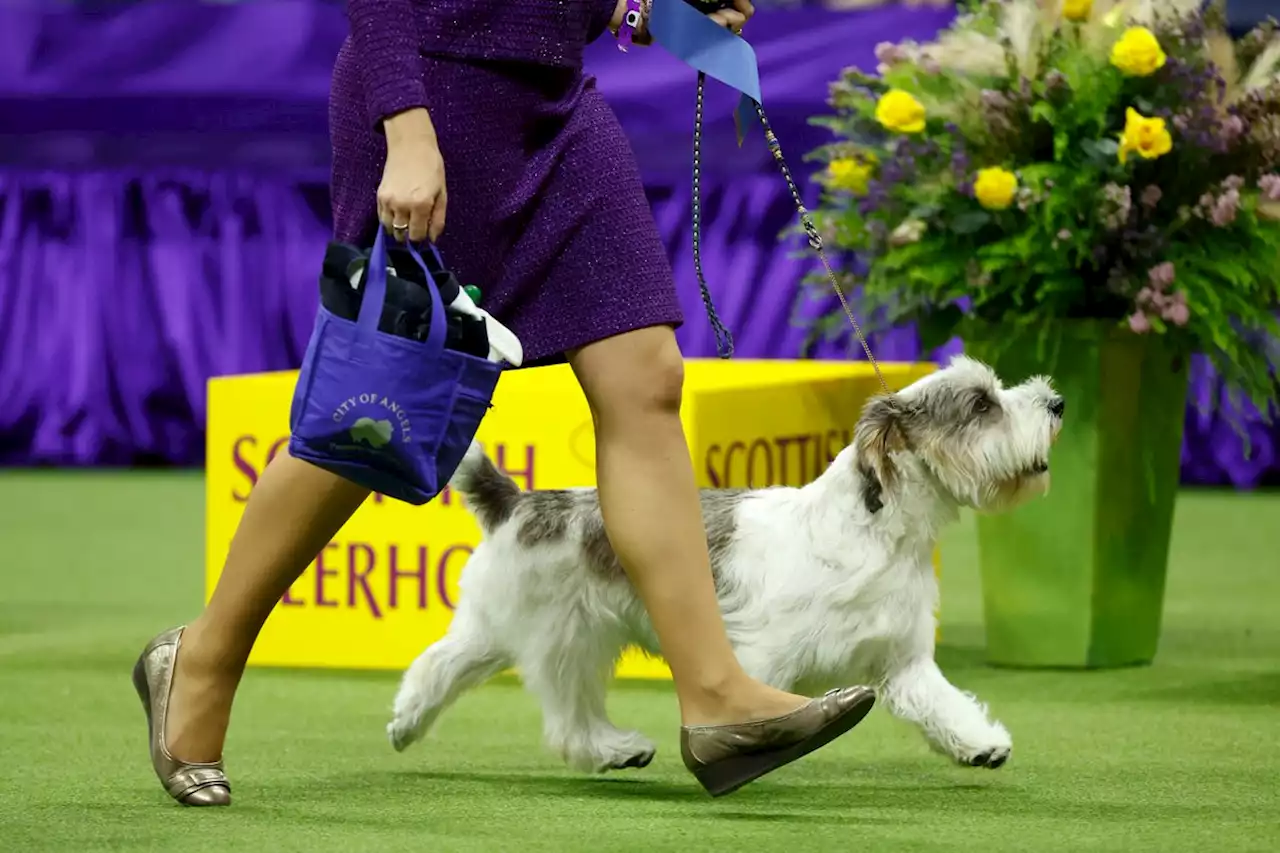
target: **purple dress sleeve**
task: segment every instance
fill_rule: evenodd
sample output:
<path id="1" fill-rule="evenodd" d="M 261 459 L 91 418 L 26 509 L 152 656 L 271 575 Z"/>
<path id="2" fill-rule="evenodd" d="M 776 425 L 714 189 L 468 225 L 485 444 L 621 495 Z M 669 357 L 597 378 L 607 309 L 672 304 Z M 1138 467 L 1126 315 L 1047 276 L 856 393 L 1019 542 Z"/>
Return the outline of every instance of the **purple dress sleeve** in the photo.
<path id="1" fill-rule="evenodd" d="M 600 8 L 598 14 L 603 15 L 604 27 L 606 31 L 608 27 L 608 24 L 612 18 L 617 4 L 617 0 L 597 0 L 597 3 Z"/>
<path id="2" fill-rule="evenodd" d="M 412 108 L 426 106 L 426 96 L 419 53 L 418 29 L 415 20 L 415 9 L 411 0 L 348 0 L 347 7 L 353 45 L 362 80 L 366 106 L 371 124 L 380 132 L 383 119 Z"/>

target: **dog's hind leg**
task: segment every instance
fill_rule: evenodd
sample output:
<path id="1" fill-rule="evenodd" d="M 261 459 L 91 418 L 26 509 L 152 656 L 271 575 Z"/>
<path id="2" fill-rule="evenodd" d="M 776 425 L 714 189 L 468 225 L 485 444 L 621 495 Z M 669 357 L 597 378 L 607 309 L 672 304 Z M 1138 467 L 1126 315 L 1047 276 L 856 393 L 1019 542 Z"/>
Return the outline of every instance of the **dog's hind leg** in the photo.
<path id="1" fill-rule="evenodd" d="M 478 625 L 460 609 L 445 637 L 428 647 L 410 666 L 404 676 L 393 706 L 394 716 L 386 728 L 389 739 L 396 751 L 401 751 L 422 737 L 443 711 L 451 705 L 464 691 L 480 684 L 509 666 L 511 662 L 506 655 L 494 648 Z"/>
<path id="2" fill-rule="evenodd" d="M 579 620 L 569 619 L 555 626 L 554 635 L 533 638 L 519 654 L 517 663 L 526 686 L 540 698 L 544 719 L 544 734 L 548 746 L 560 754 L 569 765 L 584 772 L 604 772 L 608 770 L 648 766 L 657 748 L 639 732 L 617 729 L 608 718 L 605 703 L 607 685 L 623 644 L 583 626 Z"/>

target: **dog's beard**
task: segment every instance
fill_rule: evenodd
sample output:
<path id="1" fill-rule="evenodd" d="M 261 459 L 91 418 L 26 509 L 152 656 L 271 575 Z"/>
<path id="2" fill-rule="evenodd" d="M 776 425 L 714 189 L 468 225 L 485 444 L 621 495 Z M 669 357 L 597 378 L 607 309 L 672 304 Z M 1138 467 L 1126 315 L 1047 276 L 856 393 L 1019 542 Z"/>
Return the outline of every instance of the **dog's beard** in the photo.
<path id="1" fill-rule="evenodd" d="M 1032 442 L 1038 448 L 1031 452 L 1025 462 L 1018 466 L 1014 474 L 995 483 L 977 509 L 986 513 L 997 513 L 1010 510 L 1048 494 L 1050 489 L 1049 460 L 1051 449 L 1056 442 L 1061 428 L 1061 420 L 1054 419 L 1048 423 L 1045 432 L 1038 441 Z"/>
<path id="2" fill-rule="evenodd" d="M 1042 468 L 1038 466 L 1020 473 L 998 485 L 991 501 L 983 508 L 983 512 L 996 513 L 1010 510 L 1048 494 L 1050 485 L 1050 474 L 1047 465 Z"/>
<path id="3" fill-rule="evenodd" d="M 975 491 L 968 503 L 975 511 L 985 514 L 996 514 L 1008 511 L 1048 494 L 1050 485 L 1050 475 L 1048 461 L 1048 452 L 1046 448 L 1044 454 L 1023 465 L 1013 474 L 982 483 Z"/>

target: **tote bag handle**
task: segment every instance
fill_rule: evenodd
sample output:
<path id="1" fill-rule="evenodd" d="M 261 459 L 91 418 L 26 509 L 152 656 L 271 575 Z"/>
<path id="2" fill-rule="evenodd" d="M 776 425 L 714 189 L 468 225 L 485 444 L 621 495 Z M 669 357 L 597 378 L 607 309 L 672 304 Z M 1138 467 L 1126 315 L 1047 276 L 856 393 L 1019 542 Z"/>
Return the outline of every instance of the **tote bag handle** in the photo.
<path id="1" fill-rule="evenodd" d="M 378 327 L 386 297 L 388 257 L 386 249 L 386 228 L 380 227 L 371 252 L 363 297 L 356 324 L 360 337 L 371 341 L 379 334 Z M 434 283 L 426 286 L 431 304 L 427 339 L 420 343 L 423 359 L 437 360 L 442 354 L 446 341 L 447 329 L 444 304 Z M 415 247 L 406 243 L 409 253 L 426 273 L 427 266 Z M 442 260 L 435 246 L 429 245 L 434 260 L 442 264 Z"/>

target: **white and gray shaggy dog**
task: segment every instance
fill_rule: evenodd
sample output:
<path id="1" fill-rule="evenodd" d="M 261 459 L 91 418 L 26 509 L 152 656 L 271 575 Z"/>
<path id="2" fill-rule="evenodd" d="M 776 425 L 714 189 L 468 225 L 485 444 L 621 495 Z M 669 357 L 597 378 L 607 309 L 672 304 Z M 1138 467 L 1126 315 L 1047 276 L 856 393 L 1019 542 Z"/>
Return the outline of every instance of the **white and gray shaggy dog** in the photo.
<path id="1" fill-rule="evenodd" d="M 934 661 L 937 588 L 932 559 L 939 531 L 965 507 L 991 512 L 1005 510 L 1047 492 L 1049 451 L 1062 425 L 1063 400 L 1043 377 L 1006 389 L 988 366 L 961 356 L 901 391 L 869 400 L 856 427 L 854 439 L 819 478 L 805 487 L 702 491 L 702 506 L 718 595 L 733 645 L 747 673 L 777 688 L 813 692 L 834 685 L 869 683 L 892 714 L 917 725 L 934 749 L 965 765 L 999 768 L 1011 755 L 1011 735 L 974 696 L 949 683 Z M 514 665 L 542 704 L 546 742 L 574 768 L 595 772 L 648 765 L 656 746 L 640 733 L 617 729 L 606 715 L 605 692 L 615 661 L 629 643 L 658 655 L 658 640 L 606 537 L 595 489 L 522 492 L 474 445 L 452 481 L 481 523 L 485 535 L 463 572 L 460 605 L 446 636 L 426 649 L 405 672 L 387 734 L 398 751 L 416 741 L 463 691 Z"/>

